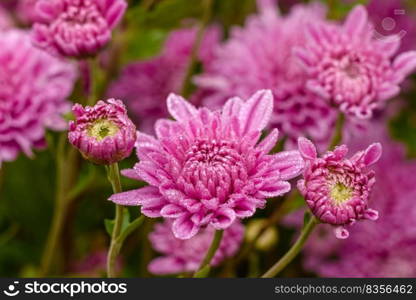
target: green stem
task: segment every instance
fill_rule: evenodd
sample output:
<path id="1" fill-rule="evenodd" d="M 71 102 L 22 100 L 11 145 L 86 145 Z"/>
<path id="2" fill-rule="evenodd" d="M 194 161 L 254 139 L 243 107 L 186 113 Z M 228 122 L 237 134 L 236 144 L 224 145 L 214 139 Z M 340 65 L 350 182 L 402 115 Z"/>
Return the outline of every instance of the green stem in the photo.
<path id="1" fill-rule="evenodd" d="M 318 221 L 313 215 L 309 221 L 303 229 L 300 235 L 295 243 L 286 254 L 269 269 L 266 273 L 262 275 L 262 278 L 273 278 L 289 264 L 299 253 L 302 249 L 305 243 L 315 227 L 318 223 Z"/>
<path id="2" fill-rule="evenodd" d="M 111 243 L 107 259 L 107 277 L 116 277 L 115 270 L 115 262 L 121 246 L 117 245 L 117 240 L 119 237 L 122 229 L 123 219 L 123 215 L 124 207 L 116 204 L 115 209 L 115 220 L 111 239 Z M 117 162 L 109 166 L 107 170 L 109 180 L 112 186 L 114 193 L 118 193 L 122 192 L 119 169 Z"/>
<path id="3" fill-rule="evenodd" d="M 98 94 L 97 96 L 98 89 L 96 77 L 96 72 L 99 67 L 98 62 L 98 57 L 94 57 L 87 60 L 89 72 L 89 76 L 90 84 L 89 94 L 87 100 L 86 105 L 91 106 L 92 106 L 96 103 Z"/>
<path id="4" fill-rule="evenodd" d="M 345 122 L 345 116 L 341 111 L 338 115 L 338 117 L 336 123 L 335 131 L 330 144 L 329 149 L 330 151 L 342 141 L 343 133 L 343 129 Z"/>
<path id="5" fill-rule="evenodd" d="M 189 60 L 185 74 L 182 86 L 180 90 L 180 94 L 186 98 L 190 93 L 192 84 L 191 83 L 191 79 L 194 71 L 197 64 L 198 53 L 204 36 L 205 31 L 210 19 L 211 19 L 212 9 L 213 0 L 204 0 L 202 4 L 204 7 L 204 12 L 196 37 L 195 41 L 191 50 L 191 54 Z"/>
<path id="6" fill-rule="evenodd" d="M 219 246 L 223 236 L 223 230 L 217 230 L 212 241 L 211 245 L 206 254 L 200 265 L 199 269 L 195 272 L 193 277 L 202 277 L 200 276 L 196 276 L 198 273 L 211 263 L 211 261 L 215 254 Z"/>
<path id="7" fill-rule="evenodd" d="M 66 133 L 62 133 L 59 138 L 57 150 L 56 165 L 57 163 L 56 176 L 56 181 L 55 204 L 51 227 L 50 228 L 45 246 L 41 261 L 40 276 L 48 276 L 51 271 L 52 266 L 57 253 L 59 253 L 59 241 L 62 234 L 68 206 L 73 198 L 67 196 L 72 186 L 76 176 L 77 170 L 77 161 L 78 155 L 74 148 L 71 147 L 66 153 L 65 146 L 67 137 Z"/>

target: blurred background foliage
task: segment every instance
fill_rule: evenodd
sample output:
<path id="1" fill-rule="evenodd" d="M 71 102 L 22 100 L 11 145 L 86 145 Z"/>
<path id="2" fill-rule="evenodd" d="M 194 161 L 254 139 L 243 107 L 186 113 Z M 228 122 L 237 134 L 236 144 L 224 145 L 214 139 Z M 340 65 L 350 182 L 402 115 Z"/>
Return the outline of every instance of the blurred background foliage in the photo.
<path id="1" fill-rule="evenodd" d="M 48 150 L 38 152 L 32 159 L 21 155 L 18 160 L 3 165 L 0 171 L 0 276 L 36 276 L 42 252 L 52 217 L 54 203 L 56 171 L 54 157 L 54 151 L 59 135 L 51 132 L 48 136 Z M 171 31 L 188 23 L 200 20 L 203 16 L 205 0 L 198 1 L 182 0 L 130 0 L 130 7 L 123 23 L 116 33 L 111 47 L 120 47 L 120 66 L 135 60 L 144 60 L 158 54 L 167 35 Z M 105 250 L 109 242 L 103 220 L 113 217 L 113 204 L 106 200 L 111 194 L 111 188 L 106 179 L 104 168 L 83 165 L 81 182 L 88 180 L 88 189 L 82 192 L 70 206 L 61 242 L 59 265 L 55 266 L 57 271 L 56 275 L 70 275 L 69 271 L 74 261 L 82 260 L 88 253 Z M 407 93 L 401 96 L 397 114 L 391 120 L 391 132 L 394 137 L 407 145 L 409 156 L 416 157 L 416 89 L 414 88 Z M 155 255 L 150 248 L 148 242 L 141 242 L 151 229 L 152 222 L 147 222 L 134 236 L 128 239 L 123 251 L 124 261 L 123 276 L 149 276 L 146 270 L 146 263 Z M 209 22 L 221 24 L 226 39 L 231 26 L 243 24 L 247 16 L 256 11 L 255 0 L 215 0 Z M 293 230 L 280 229 L 278 242 L 265 253 L 251 256 L 237 271 L 257 276 L 259 271 L 256 267 L 261 259 L 262 264 L 271 264 L 278 256 L 286 251 L 292 238 Z M 331 18 L 340 19 L 349 11 L 354 4 L 367 2 L 362 0 L 348 3 L 332 0 L 326 0 Z M 281 275 L 285 276 L 310 276 L 301 269 L 299 257 L 296 262 Z M 264 210 L 258 211 L 256 217 L 269 216 L 276 205 L 280 205 L 278 201 L 274 201 Z M 122 177 L 124 189 L 137 187 L 139 183 Z M 134 155 L 121 163 L 120 169 L 132 167 L 135 161 Z M 303 205 L 302 199 L 298 196 L 288 209 L 289 211 Z M 286 11 L 290 1 L 281 1 L 282 11 Z M 140 208 L 130 208 L 130 215 L 137 216 Z M 415 1 L 409 1 L 409 5 L 415 5 Z"/>

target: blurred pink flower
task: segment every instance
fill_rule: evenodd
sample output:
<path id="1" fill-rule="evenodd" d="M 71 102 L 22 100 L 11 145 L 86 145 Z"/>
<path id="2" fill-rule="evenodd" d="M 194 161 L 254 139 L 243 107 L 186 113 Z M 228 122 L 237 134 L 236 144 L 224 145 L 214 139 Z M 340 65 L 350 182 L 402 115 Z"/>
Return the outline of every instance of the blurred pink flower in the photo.
<path id="1" fill-rule="evenodd" d="M 304 250 L 305 266 L 308 270 L 316 272 L 319 276 L 330 277 L 416 277 L 416 207 L 415 203 L 416 195 L 416 190 L 414 182 L 414 175 L 416 171 L 416 160 L 407 160 L 404 147 L 396 142 L 392 141 L 384 124 L 372 124 L 371 128 L 366 133 L 362 133 L 352 141 L 350 146 L 357 149 L 368 143 L 376 140 L 381 141 L 383 148 L 383 154 L 380 160 L 374 167 L 375 171 L 379 174 L 370 199 L 372 206 L 380 212 L 380 218 L 375 222 L 364 222 L 358 226 L 351 227 L 351 234 L 348 241 L 341 241 L 336 239 L 327 227 L 320 225 L 317 231 L 309 240 Z"/>
<path id="2" fill-rule="evenodd" d="M 41 19 L 38 15 L 36 9 L 36 5 L 39 0 L 19 0 L 16 9 L 17 15 L 20 21 L 26 24 L 31 24 L 37 21 L 40 21 Z"/>
<path id="3" fill-rule="evenodd" d="M 0 31 L 3 30 L 8 29 L 12 27 L 13 27 L 13 23 L 11 17 L 10 17 L 8 12 L 0 6 Z"/>
<path id="4" fill-rule="evenodd" d="M 36 12 L 39 18 L 33 26 L 32 37 L 35 44 L 41 48 L 46 50 L 53 54 L 57 54 L 65 56 L 78 57 L 93 56 L 103 47 L 108 43 L 111 38 L 111 32 L 121 19 L 127 7 L 125 0 L 38 0 L 36 7 Z"/>
<path id="5" fill-rule="evenodd" d="M 83 107 L 79 104 L 75 104 L 72 109 L 75 116 L 75 121 L 70 121 L 69 126 L 68 138 L 71 144 L 79 150 L 85 158 L 97 164 L 111 164 L 122 160 L 130 155 L 136 141 L 136 127 L 128 117 L 126 109 L 121 100 L 110 99 L 106 101 L 98 101 L 96 105 Z"/>
<path id="6" fill-rule="evenodd" d="M 351 225 L 360 220 L 366 219 L 375 221 L 378 217 L 378 212 L 368 208 L 368 203 L 375 181 L 375 172 L 364 170 L 369 166 L 377 162 L 381 155 L 381 145 L 377 143 L 371 145 L 364 151 L 359 151 L 348 160 L 345 157 L 349 149 L 344 145 L 336 147 L 333 151 L 328 151 L 322 158 L 318 158 L 316 149 L 312 142 L 304 138 L 299 138 L 299 150 L 306 163 L 303 178 L 298 181 L 298 188 L 305 199 L 307 204 L 313 213 L 321 222 L 335 225 L 335 236 L 341 239 L 346 239 L 349 235 L 346 226 Z"/>
<path id="7" fill-rule="evenodd" d="M 197 28 L 187 28 L 174 31 L 170 34 L 165 43 L 162 53 L 158 56 L 145 61 L 137 61 L 126 66 L 117 80 L 111 85 L 107 94 L 108 96 L 123 99 L 128 107 L 141 131 L 150 134 L 154 133 L 153 127 L 157 119 L 167 117 L 168 113 L 166 108 L 165 101 L 170 92 L 174 92 L 179 93 L 182 87 L 187 68 L 196 36 Z M 212 56 L 212 50 L 219 40 L 220 36 L 220 31 L 215 27 L 210 27 L 206 32 L 201 45 L 198 57 L 201 61 L 206 62 L 210 60 Z"/>
<path id="8" fill-rule="evenodd" d="M 362 6 L 356 6 L 348 15 L 343 25 L 331 23 L 315 22 L 308 25 L 308 37 L 307 42 L 296 49 L 296 53 L 302 62 L 305 70 L 308 74 L 308 80 L 306 84 L 308 89 L 339 108 L 343 112 L 361 119 L 371 118 L 375 109 L 384 108 L 386 101 L 399 94 L 400 90 L 399 84 L 416 68 L 416 51 L 406 52 L 394 57 L 400 45 L 400 38 L 392 35 L 383 39 L 375 38 L 373 26 L 368 20 L 367 10 Z"/>
<path id="9" fill-rule="evenodd" d="M 72 265 L 70 272 L 78 276 L 82 275 L 82 277 L 101 277 L 106 274 L 107 255 L 107 251 L 96 251 L 91 253 L 85 257 L 81 260 Z M 123 263 L 121 257 L 119 256 L 116 263 L 116 273 L 120 273 L 122 271 L 122 267 Z"/>
<path id="10" fill-rule="evenodd" d="M 416 15 L 415 10 L 406 6 L 406 0 L 385 0 L 381 1 L 377 0 L 370 0 L 367 6 L 369 17 L 375 27 L 376 38 L 382 38 L 392 34 L 397 34 L 402 41 L 398 52 L 412 50 L 416 49 L 416 21 L 415 23 Z"/>
<path id="11" fill-rule="evenodd" d="M 209 248 L 213 239 L 215 230 L 211 227 L 207 227 L 191 238 L 186 240 L 177 239 L 172 233 L 171 226 L 171 222 L 166 221 L 162 223 L 155 224 L 155 230 L 148 236 L 154 249 L 163 254 L 163 256 L 156 258 L 149 264 L 148 268 L 151 273 L 162 275 L 196 271 Z M 244 227 L 240 222 L 236 221 L 229 227 L 225 230 L 220 245 L 213 258 L 211 264 L 213 266 L 217 266 L 225 259 L 234 255 L 238 250 L 243 239 L 244 231 Z"/>
<path id="12" fill-rule="evenodd" d="M 270 123 L 270 127 L 277 127 L 284 136 L 288 138 L 287 144 L 290 149 L 296 147 L 296 141 L 299 136 L 306 135 L 325 148 L 331 135 L 336 113 L 327 103 L 305 88 L 306 78 L 306 73 L 301 67 L 297 57 L 293 55 L 294 47 L 303 45 L 306 41 L 305 35 L 307 23 L 311 21 L 319 23 L 324 21 L 325 7 L 317 3 L 306 5 L 295 5 L 286 16 L 278 15 L 276 1 L 270 0 L 258 0 L 259 14 L 250 17 L 243 28 L 234 28 L 231 32 L 230 38 L 216 49 L 214 58 L 204 65 L 205 73 L 195 78 L 195 82 L 202 90 L 203 103 L 209 107 L 218 108 L 231 96 L 247 97 L 259 89 L 272 89 L 274 97 L 274 110 Z"/>
<path id="13" fill-rule="evenodd" d="M 69 110 L 69 104 L 65 101 L 72 89 L 76 78 L 76 70 L 72 65 L 62 61 L 32 46 L 28 32 L 11 30 L 1 33 L 0 47 L 0 161 L 13 161 L 21 150 L 28 156 L 32 156 L 32 149 L 45 146 L 45 129 L 62 130 L 66 128 L 66 124 L 61 115 Z"/>
<path id="14" fill-rule="evenodd" d="M 259 139 L 270 118 L 273 108 L 273 97 L 270 91 L 262 90 L 253 95 L 249 100 L 244 101 L 236 97 L 226 102 L 221 111 L 211 111 L 205 108 L 197 109 L 181 97 L 172 94 L 168 97 L 167 104 L 170 114 L 177 120 L 160 119 L 155 126 L 157 139 L 145 134 L 138 134 L 137 151 L 140 162 L 135 165 L 134 169 L 125 170 L 123 174 L 134 179 L 147 181 L 151 186 L 114 195 L 109 199 L 121 205 L 141 205 L 143 214 L 149 217 L 161 217 L 174 219 L 172 227 L 174 235 L 178 238 L 187 239 L 197 234 L 201 227 L 210 225 L 216 229 L 226 229 L 238 218 L 252 217 L 257 208 L 264 207 L 267 198 L 283 195 L 292 189 L 288 181 L 298 175 L 304 166 L 298 151 L 288 151 L 270 155 L 266 154 L 276 145 L 278 134 L 277 128 L 259 143 Z"/>

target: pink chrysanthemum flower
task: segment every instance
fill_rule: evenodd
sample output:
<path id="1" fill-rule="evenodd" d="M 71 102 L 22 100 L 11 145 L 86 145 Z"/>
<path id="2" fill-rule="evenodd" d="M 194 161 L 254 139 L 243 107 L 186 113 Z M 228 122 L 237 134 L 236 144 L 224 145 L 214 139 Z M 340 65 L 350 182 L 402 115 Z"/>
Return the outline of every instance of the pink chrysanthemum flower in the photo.
<path id="1" fill-rule="evenodd" d="M 416 51 L 402 53 L 393 59 L 400 45 L 400 37 L 392 36 L 382 39 L 375 39 L 373 25 L 368 21 L 367 10 L 362 6 L 356 6 L 350 13 L 343 25 L 328 23 L 309 23 L 308 43 L 295 50 L 309 76 L 307 83 L 308 89 L 339 108 L 343 112 L 361 119 L 370 118 L 375 109 L 383 108 L 387 100 L 397 95 L 400 91 L 399 84 L 416 68 Z"/>
<path id="2" fill-rule="evenodd" d="M 229 39 L 216 50 L 214 58 L 204 65 L 205 73 L 195 78 L 196 84 L 205 91 L 204 104 L 215 108 L 219 107 L 231 96 L 236 95 L 245 98 L 260 89 L 271 89 L 274 96 L 274 109 L 270 123 L 270 128 L 278 128 L 282 135 L 287 138 L 287 147 L 295 149 L 298 136 L 306 135 L 325 148 L 331 136 L 336 113 L 327 103 L 305 88 L 307 74 L 301 67 L 297 58 L 293 53 L 294 47 L 303 45 L 306 41 L 305 35 L 307 22 L 323 22 L 325 14 L 325 7 L 317 3 L 306 5 L 295 5 L 286 17 L 279 15 L 274 0 L 258 0 L 259 8 L 259 14 L 250 17 L 243 28 L 234 28 Z"/>
<path id="3" fill-rule="evenodd" d="M 62 130 L 66 128 L 66 123 L 61 116 L 70 109 L 69 103 L 65 101 L 72 89 L 76 78 L 76 70 L 72 65 L 64 62 L 32 46 L 29 35 L 24 31 L 10 30 L 1 33 L 0 48 L 0 166 L 2 161 L 13 161 L 21 151 L 29 156 L 33 156 L 32 149 L 45 147 L 45 129 Z"/>
<path id="4" fill-rule="evenodd" d="M 111 84 L 107 96 L 123 99 L 131 112 L 135 123 L 139 125 L 140 131 L 150 134 L 154 133 L 154 124 L 158 119 L 167 117 L 168 113 L 165 105 L 167 96 L 172 92 L 180 93 L 186 73 L 195 39 L 197 34 L 197 28 L 187 28 L 174 31 L 170 34 L 165 43 L 164 48 L 161 54 L 148 60 L 135 62 L 128 65 L 123 69 L 119 78 Z M 220 35 L 218 28 L 214 27 L 210 27 L 205 33 L 201 43 L 198 59 L 205 63 L 211 59 L 212 55 L 212 50 L 219 41 Z"/>
<path id="5" fill-rule="evenodd" d="M 175 274 L 185 272 L 192 272 L 197 270 L 211 244 L 215 230 L 211 227 L 207 227 L 190 239 L 185 240 L 177 239 L 172 233 L 170 221 L 166 221 L 163 223 L 156 224 L 154 230 L 149 237 L 154 249 L 163 254 L 164 256 L 156 258 L 150 262 L 148 268 L 150 272 L 158 275 Z M 211 266 L 217 266 L 225 259 L 235 254 L 239 248 L 243 239 L 244 231 L 244 226 L 237 221 L 225 230 L 220 245 L 211 262 Z"/>
<path id="6" fill-rule="evenodd" d="M 134 146 L 136 139 L 136 127 L 129 118 L 125 107 L 121 100 L 110 99 L 105 102 L 100 100 L 94 107 L 88 106 L 84 108 L 79 104 L 75 104 L 72 109 L 76 120 L 69 123 L 69 131 L 68 136 L 70 143 L 80 151 L 85 158 L 97 164 L 111 164 L 119 161 L 129 156 Z"/>
<path id="7" fill-rule="evenodd" d="M 383 146 L 383 154 L 379 162 L 374 166 L 374 170 L 379 174 L 371 196 L 371 200 L 382 217 L 376 222 L 366 222 L 351 228 L 351 234 L 347 244 L 335 238 L 327 226 L 319 226 L 317 231 L 312 235 L 303 251 L 305 268 L 309 271 L 315 272 L 321 277 L 416 277 L 416 207 L 415 203 L 416 195 L 416 189 L 414 177 L 416 170 L 416 160 L 409 160 L 406 156 L 406 150 L 403 145 L 392 140 L 389 136 L 389 129 L 385 126 L 387 120 L 383 118 L 382 122 L 372 123 L 370 129 L 351 140 L 350 147 L 358 149 L 370 141 L 381 141 Z"/>
<path id="8" fill-rule="evenodd" d="M 318 158 L 316 149 L 312 142 L 304 138 L 298 138 L 299 150 L 306 163 L 305 169 L 303 175 L 304 179 L 298 181 L 298 188 L 305 199 L 307 204 L 313 213 L 321 222 L 336 225 L 335 234 L 337 238 L 344 239 L 348 237 L 349 233 L 345 227 L 363 219 L 377 220 L 378 216 L 378 212 L 368 208 L 368 200 L 371 194 L 373 186 L 375 182 L 375 172 L 364 170 L 369 166 L 377 162 L 381 155 L 381 145 L 377 143 L 371 145 L 364 151 L 357 152 L 352 158 L 346 159 L 345 157 L 349 149 L 344 145 L 336 147 L 334 151 L 328 151 L 322 158 Z"/>
<path id="9" fill-rule="evenodd" d="M 35 8 L 40 20 L 38 20 L 33 26 L 32 38 L 34 43 L 38 46 L 54 54 L 73 57 L 81 57 L 94 55 L 104 46 L 108 43 L 111 38 L 111 32 L 121 19 L 127 6 L 125 0 L 38 0 Z"/>
<path id="10" fill-rule="evenodd" d="M 236 98 L 229 99 L 221 111 L 211 111 L 205 108 L 197 109 L 180 96 L 170 95 L 167 101 L 168 110 L 177 121 L 163 119 L 158 121 L 155 126 L 157 139 L 144 134 L 138 136 L 137 151 L 140 161 L 132 170 L 125 170 L 123 174 L 134 179 L 147 181 L 151 186 L 114 195 L 109 199 L 121 205 L 141 205 L 143 214 L 150 217 L 162 217 L 174 219 L 172 228 L 175 236 L 181 239 L 187 239 L 197 234 L 200 228 L 210 225 L 217 229 L 226 229 L 238 218 L 245 218 L 253 215 L 256 209 L 265 205 L 265 199 L 282 195 L 291 189 L 288 180 L 298 175 L 303 167 L 302 159 L 297 151 L 287 151 L 271 155 L 267 154 L 276 144 L 278 133 L 276 128 L 264 139 L 258 143 L 262 131 L 269 121 L 273 108 L 273 97 L 270 91 L 259 91 L 247 101 Z"/>

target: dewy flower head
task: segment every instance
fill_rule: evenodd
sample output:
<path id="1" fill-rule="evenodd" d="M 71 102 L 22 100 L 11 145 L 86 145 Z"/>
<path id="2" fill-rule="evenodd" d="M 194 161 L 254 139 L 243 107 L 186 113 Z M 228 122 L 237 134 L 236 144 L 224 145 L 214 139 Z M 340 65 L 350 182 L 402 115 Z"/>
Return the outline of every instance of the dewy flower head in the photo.
<path id="1" fill-rule="evenodd" d="M 328 103 L 305 88 L 306 84 L 307 74 L 300 65 L 298 59 L 293 53 L 295 47 L 304 45 L 306 41 L 306 26 L 310 19 L 316 22 L 324 22 L 326 7 L 318 3 L 294 5 L 287 15 L 280 15 L 277 10 L 276 0 L 258 0 L 259 13 L 249 17 L 243 28 L 236 27 L 232 31 L 229 39 L 217 47 L 214 57 L 204 64 L 205 73 L 195 78 L 195 82 L 209 95 L 202 98 L 205 105 L 216 108 L 221 106 L 230 97 L 235 95 L 245 98 L 260 89 L 271 89 L 274 97 L 274 110 L 269 124 L 270 128 L 278 128 L 281 135 L 287 139 L 285 144 L 286 148 L 296 148 L 297 138 L 304 135 L 310 136 L 320 146 L 325 149 L 332 134 L 332 129 L 335 122 L 336 112 Z"/>
<path id="2" fill-rule="evenodd" d="M 134 146 L 136 139 L 136 127 L 128 117 L 126 109 L 121 100 L 110 99 L 106 102 L 100 101 L 93 107 L 83 107 L 79 104 L 75 104 L 72 109 L 75 116 L 76 120 L 70 122 L 68 137 L 71 144 L 78 148 L 85 158 L 97 164 L 111 164 L 119 161 L 129 156 Z"/>
<path id="3" fill-rule="evenodd" d="M 157 139 L 145 134 L 138 135 L 137 151 L 140 161 L 132 170 L 125 170 L 123 174 L 132 178 L 149 182 L 149 186 L 139 189 L 114 195 L 109 199 L 121 205 L 141 205 L 143 214 L 150 217 L 162 217 L 174 219 L 172 229 L 177 238 L 186 239 L 191 238 L 203 227 L 210 225 L 217 229 L 226 229 L 238 218 L 245 218 L 253 215 L 257 208 L 265 206 L 266 198 L 276 197 L 288 192 L 291 188 L 288 180 L 298 175 L 304 166 L 298 151 L 289 151 L 270 155 L 266 154 L 276 145 L 278 134 L 277 128 L 259 143 L 259 139 L 270 118 L 273 108 L 273 98 L 271 92 L 263 90 L 253 95 L 249 100 L 244 101 L 236 97 L 229 100 L 220 111 L 211 111 L 205 108 L 197 109 L 179 96 L 173 94 L 168 97 L 167 104 L 170 113 L 177 121 L 161 119 L 155 125 Z"/>
<path id="4" fill-rule="evenodd" d="M 190 239 L 184 240 L 177 239 L 172 233 L 170 221 L 163 222 L 155 225 L 155 230 L 148 236 L 154 249 L 164 254 L 164 256 L 156 258 L 150 262 L 148 268 L 151 273 L 162 275 L 196 271 L 200 265 L 204 256 L 208 250 L 214 236 L 214 228 L 210 227 L 203 229 L 196 235 Z M 213 258 L 211 264 L 213 266 L 220 264 L 223 260 L 234 255 L 238 250 L 243 238 L 244 232 L 244 226 L 238 220 L 225 230 L 220 245 Z"/>
<path id="5" fill-rule="evenodd" d="M 343 112 L 361 119 L 369 119 L 373 114 L 374 110 L 384 107 L 386 101 L 397 95 L 400 91 L 399 84 L 416 68 L 416 50 L 402 53 L 393 59 L 400 45 L 400 38 L 394 35 L 381 39 L 375 39 L 373 25 L 369 22 L 366 9 L 362 6 L 356 6 L 350 13 L 343 25 L 331 23 L 314 22 L 309 24 L 308 42 L 297 48 L 296 52 L 308 74 L 309 78 L 306 84 L 308 89 L 339 108 Z"/>
<path id="6" fill-rule="evenodd" d="M 31 44 L 29 36 L 27 32 L 16 30 L 1 31 L 0 46 L 0 166 L 3 161 L 13 161 L 21 151 L 29 156 L 33 155 L 33 149 L 45 147 L 45 129 L 62 130 L 66 129 L 67 122 L 62 118 L 62 114 L 70 111 L 70 106 L 66 99 L 72 90 L 76 77 L 76 69 L 70 64 L 48 54 L 38 49 Z"/>
<path id="7" fill-rule="evenodd" d="M 364 151 L 357 152 L 352 158 L 346 159 L 345 157 L 349 149 L 344 145 L 336 147 L 334 151 L 328 151 L 322 158 L 318 158 L 316 149 L 312 142 L 304 138 L 298 138 L 299 150 L 306 163 L 304 174 L 304 179 L 298 181 L 298 188 L 305 199 L 309 207 L 315 216 L 322 222 L 331 224 L 336 226 L 335 233 L 338 238 L 347 238 L 349 234 L 345 226 L 351 225 L 357 221 L 364 219 L 375 220 L 378 218 L 378 213 L 374 210 L 368 208 L 368 202 L 375 180 L 375 172 L 364 170 L 369 166 L 377 162 L 381 155 L 381 145 L 377 143 L 371 145 Z"/>
<path id="8" fill-rule="evenodd" d="M 38 46 L 49 51 L 54 54 L 73 57 L 78 57 L 93 56 L 104 46 L 108 43 L 111 37 L 111 31 L 115 27 L 122 17 L 127 6 L 125 0 L 38 0 L 35 8 L 38 15 L 39 19 L 33 26 L 32 38 L 34 43 Z"/>

